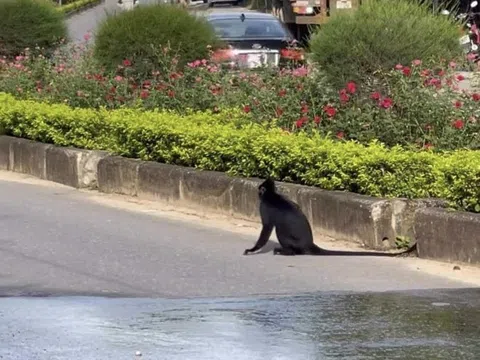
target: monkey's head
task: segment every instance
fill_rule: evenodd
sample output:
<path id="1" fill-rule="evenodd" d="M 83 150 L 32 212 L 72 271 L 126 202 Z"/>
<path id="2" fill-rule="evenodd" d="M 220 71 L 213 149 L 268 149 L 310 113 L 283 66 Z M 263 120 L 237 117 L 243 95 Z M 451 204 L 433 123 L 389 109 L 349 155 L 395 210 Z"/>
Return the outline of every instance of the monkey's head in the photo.
<path id="1" fill-rule="evenodd" d="M 275 184 L 273 179 L 269 178 L 267 178 L 264 182 L 259 185 L 258 190 L 259 197 L 261 198 L 266 194 L 275 192 Z"/>

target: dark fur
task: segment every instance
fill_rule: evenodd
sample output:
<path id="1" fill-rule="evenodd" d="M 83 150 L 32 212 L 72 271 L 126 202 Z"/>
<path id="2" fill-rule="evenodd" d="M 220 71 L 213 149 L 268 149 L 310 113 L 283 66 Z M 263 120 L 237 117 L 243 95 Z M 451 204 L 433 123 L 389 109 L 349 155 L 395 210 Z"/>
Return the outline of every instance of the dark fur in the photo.
<path id="1" fill-rule="evenodd" d="M 280 194 L 276 192 L 275 184 L 272 179 L 268 179 L 258 186 L 258 192 L 260 200 L 260 212 L 262 223 L 262 229 L 259 237 L 255 245 L 251 248 L 244 251 L 244 255 L 260 250 L 268 241 L 274 228 L 279 242 L 282 247 L 274 248 L 274 255 L 278 254 L 285 255 L 326 255 L 349 256 L 376 256 L 391 257 L 402 256 L 417 250 L 415 244 L 405 251 L 398 253 L 374 252 L 362 252 L 340 251 L 328 250 L 321 248 L 314 244 L 312 230 L 307 218 L 298 205 Z"/>

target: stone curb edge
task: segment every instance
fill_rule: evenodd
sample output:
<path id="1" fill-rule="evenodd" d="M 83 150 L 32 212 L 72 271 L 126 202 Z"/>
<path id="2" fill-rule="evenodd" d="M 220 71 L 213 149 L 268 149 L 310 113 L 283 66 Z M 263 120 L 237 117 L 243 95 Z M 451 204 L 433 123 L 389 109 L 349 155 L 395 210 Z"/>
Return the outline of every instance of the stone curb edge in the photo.
<path id="1" fill-rule="evenodd" d="M 253 178 L 237 178 L 221 173 L 114 156 L 106 152 L 61 147 L 8 136 L 0 136 L 0 170 L 7 170 L 30 175 L 76 188 L 97 189 L 102 192 L 127 195 L 149 200 L 160 200 L 175 204 L 252 221 L 259 222 L 257 187 L 262 180 Z M 368 248 L 377 249 L 394 248 L 397 237 L 404 237 L 417 241 L 419 257 L 443 261 L 480 264 L 480 214 L 450 211 L 441 200 L 429 199 L 414 200 L 400 199 L 382 199 L 339 191 L 328 191 L 306 186 L 278 182 L 279 190 L 298 203 L 307 214 L 314 231 L 336 239 L 360 243 Z"/>

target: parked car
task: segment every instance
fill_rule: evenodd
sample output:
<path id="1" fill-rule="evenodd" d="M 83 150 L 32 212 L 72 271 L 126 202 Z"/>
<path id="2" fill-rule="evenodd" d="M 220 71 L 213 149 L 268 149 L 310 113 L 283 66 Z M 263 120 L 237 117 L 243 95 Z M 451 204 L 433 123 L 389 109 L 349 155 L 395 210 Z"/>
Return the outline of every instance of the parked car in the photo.
<path id="1" fill-rule="evenodd" d="M 286 26 L 273 15 L 265 13 L 253 12 L 214 11 L 205 15 L 207 20 L 213 27 L 217 35 L 221 39 L 225 42 L 226 48 L 219 50 L 215 53 L 214 59 L 222 63 L 226 63 L 233 67 L 245 68 L 254 68 L 267 65 L 282 66 L 293 61 L 300 62 L 304 62 L 304 51 L 299 46 L 293 35 Z"/>
<path id="2" fill-rule="evenodd" d="M 214 5 L 218 3 L 225 4 L 225 3 L 230 4 L 236 6 L 240 5 L 243 1 L 244 0 L 203 0 L 203 3 L 208 4 L 209 7 L 213 7 Z"/>

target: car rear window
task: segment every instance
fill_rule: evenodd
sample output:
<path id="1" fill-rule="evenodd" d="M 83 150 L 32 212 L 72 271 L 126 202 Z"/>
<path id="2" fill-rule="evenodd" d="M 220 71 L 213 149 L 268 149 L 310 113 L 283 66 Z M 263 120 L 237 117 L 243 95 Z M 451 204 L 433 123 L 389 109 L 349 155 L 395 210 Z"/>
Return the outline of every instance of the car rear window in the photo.
<path id="1" fill-rule="evenodd" d="M 221 38 L 241 39 L 244 38 L 283 38 L 288 36 L 288 33 L 279 21 L 275 20 L 255 19 L 245 19 L 245 21 L 228 19 L 212 19 L 210 21 L 217 35 Z"/>

